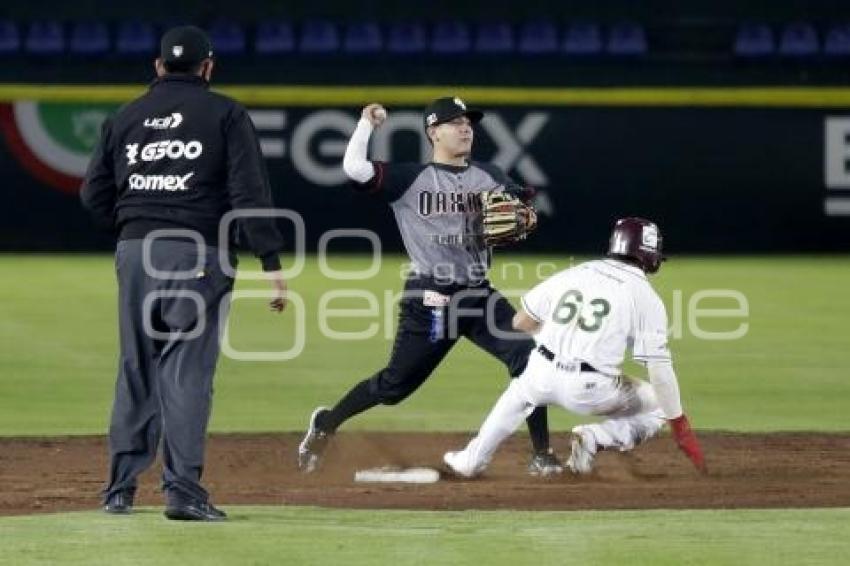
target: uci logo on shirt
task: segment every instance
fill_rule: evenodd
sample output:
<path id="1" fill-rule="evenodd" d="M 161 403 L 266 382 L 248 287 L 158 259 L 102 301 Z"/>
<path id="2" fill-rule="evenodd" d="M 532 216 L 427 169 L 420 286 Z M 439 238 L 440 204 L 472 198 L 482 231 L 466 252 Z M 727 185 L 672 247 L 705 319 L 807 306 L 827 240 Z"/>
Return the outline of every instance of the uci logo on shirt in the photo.
<path id="1" fill-rule="evenodd" d="M 185 158 L 189 160 L 193 160 L 199 157 L 203 151 L 203 146 L 200 141 L 194 140 L 185 143 L 180 140 L 165 140 L 157 142 L 153 142 L 144 146 L 139 153 L 139 143 L 126 144 L 126 156 L 130 166 L 137 164 L 139 156 L 142 161 L 149 162 L 157 161 L 166 158 L 174 160 Z"/>
<path id="2" fill-rule="evenodd" d="M 183 121 L 182 113 L 176 112 L 168 116 L 164 117 L 158 117 L 148 118 L 143 122 L 144 127 L 156 129 L 162 129 L 177 128 Z"/>

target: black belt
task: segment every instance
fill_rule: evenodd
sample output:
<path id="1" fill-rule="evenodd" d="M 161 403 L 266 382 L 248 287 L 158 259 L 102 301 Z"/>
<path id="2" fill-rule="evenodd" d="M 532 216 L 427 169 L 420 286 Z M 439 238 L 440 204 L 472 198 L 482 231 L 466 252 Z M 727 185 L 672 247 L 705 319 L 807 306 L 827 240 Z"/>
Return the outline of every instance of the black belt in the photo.
<path id="1" fill-rule="evenodd" d="M 541 355 L 549 361 L 552 362 L 555 360 L 555 354 L 550 350 L 541 344 L 537 349 L 537 350 Z M 584 362 L 581 362 L 579 367 L 581 372 L 592 372 L 601 373 L 591 365 Z"/>
<path id="2" fill-rule="evenodd" d="M 458 292 L 470 289 L 488 289 L 490 285 L 489 280 L 485 279 L 478 282 L 448 282 L 431 275 L 414 273 L 408 276 L 406 284 L 406 289 L 425 290 L 435 291 L 447 295 L 453 295 Z"/>

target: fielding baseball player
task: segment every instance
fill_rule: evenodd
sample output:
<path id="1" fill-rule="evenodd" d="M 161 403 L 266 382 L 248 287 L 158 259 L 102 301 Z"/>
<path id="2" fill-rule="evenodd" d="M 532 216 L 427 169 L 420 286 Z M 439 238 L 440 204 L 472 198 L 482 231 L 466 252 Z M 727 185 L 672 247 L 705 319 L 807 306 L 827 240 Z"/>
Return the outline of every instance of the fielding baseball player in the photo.
<path id="1" fill-rule="evenodd" d="M 400 319 L 393 349 L 387 366 L 357 384 L 330 409 L 321 407 L 312 412 L 307 433 L 299 447 L 299 465 L 306 473 L 315 470 L 330 435 L 348 419 L 379 404 L 390 405 L 400 403 L 424 383 L 462 335 L 505 364 L 511 376 L 520 375 L 535 344 L 527 335 L 512 330 L 513 306 L 486 280 L 493 245 L 510 243 L 525 236 L 537 223 L 533 209 L 520 199 L 534 194 L 513 182 L 503 171 L 488 163 L 469 161 L 473 140 L 473 125 L 484 116 L 480 111 L 468 109 L 459 98 L 447 97 L 435 100 L 424 112 L 423 125 L 435 152 L 430 163 L 386 163 L 367 160 L 368 141 L 374 129 L 386 120 L 386 111 L 378 104 L 367 105 L 348 145 L 342 167 L 355 184 L 355 189 L 390 203 L 413 268 L 400 303 Z M 550 449 L 545 406 L 526 412 L 534 453 L 528 471 L 536 476 L 562 472 L 562 466 Z"/>
<path id="2" fill-rule="evenodd" d="M 445 453 L 444 461 L 454 473 L 464 477 L 475 477 L 486 468 L 499 444 L 515 431 L 522 418 L 537 406 L 554 404 L 579 414 L 606 417 L 601 423 L 576 426 L 572 431 L 571 454 L 566 464 L 573 473 L 584 474 L 591 472 L 595 454 L 602 449 L 630 450 L 656 434 L 666 422 L 670 423 L 674 440 L 698 469 L 705 472 L 704 457 L 681 406 L 678 384 L 667 343 L 667 318 L 664 306 L 645 275 L 658 271 L 662 260 L 662 240 L 656 224 L 642 218 L 624 218 L 617 222 L 611 237 L 607 259 L 588 262 L 558 273 L 536 286 L 522 298 L 523 311 L 514 316 L 514 328 L 533 334 L 537 345 L 523 374 L 513 381 L 490 412 L 476 437 L 461 451 Z M 623 375 L 620 367 L 627 349 L 631 349 L 633 358 L 648 368 L 649 383 Z"/>

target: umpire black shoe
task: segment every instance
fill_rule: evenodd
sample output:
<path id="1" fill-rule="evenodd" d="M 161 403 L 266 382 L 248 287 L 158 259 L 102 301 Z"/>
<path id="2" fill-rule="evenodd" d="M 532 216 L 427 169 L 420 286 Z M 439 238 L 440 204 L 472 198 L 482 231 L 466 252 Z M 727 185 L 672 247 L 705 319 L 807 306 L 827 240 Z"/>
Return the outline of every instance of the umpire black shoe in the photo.
<path id="1" fill-rule="evenodd" d="M 134 492 L 130 490 L 123 490 L 114 493 L 108 498 L 103 506 L 103 510 L 107 513 L 119 515 L 130 514 L 132 512 L 134 501 Z"/>
<path id="2" fill-rule="evenodd" d="M 563 473 L 564 469 L 563 465 L 554 453 L 553 449 L 550 448 L 544 451 L 537 452 L 533 455 L 528 467 L 528 473 L 533 476 L 542 477 L 550 477 Z"/>
<path id="3" fill-rule="evenodd" d="M 328 412 L 328 409 L 324 407 L 317 407 L 311 415 L 308 429 L 298 449 L 298 467 L 305 473 L 311 473 L 316 471 L 331 434 L 318 428 L 316 424 L 317 417 L 324 412 Z"/>
<path id="4" fill-rule="evenodd" d="M 188 521 L 224 521 L 227 517 L 226 513 L 218 509 L 207 501 L 195 500 L 182 500 L 177 502 L 169 503 L 164 512 L 165 517 L 171 520 Z"/>

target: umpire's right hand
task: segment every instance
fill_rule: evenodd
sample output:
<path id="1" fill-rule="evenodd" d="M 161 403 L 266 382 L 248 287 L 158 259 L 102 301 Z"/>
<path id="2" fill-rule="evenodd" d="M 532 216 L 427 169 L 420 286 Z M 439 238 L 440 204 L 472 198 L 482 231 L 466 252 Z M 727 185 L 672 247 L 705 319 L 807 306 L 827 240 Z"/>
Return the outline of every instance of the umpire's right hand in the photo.
<path id="1" fill-rule="evenodd" d="M 278 271 L 266 272 L 274 292 L 274 295 L 272 299 L 269 303 L 270 310 L 280 313 L 286 308 L 287 302 L 286 296 L 287 292 L 287 285 L 282 273 L 279 269 Z"/>

